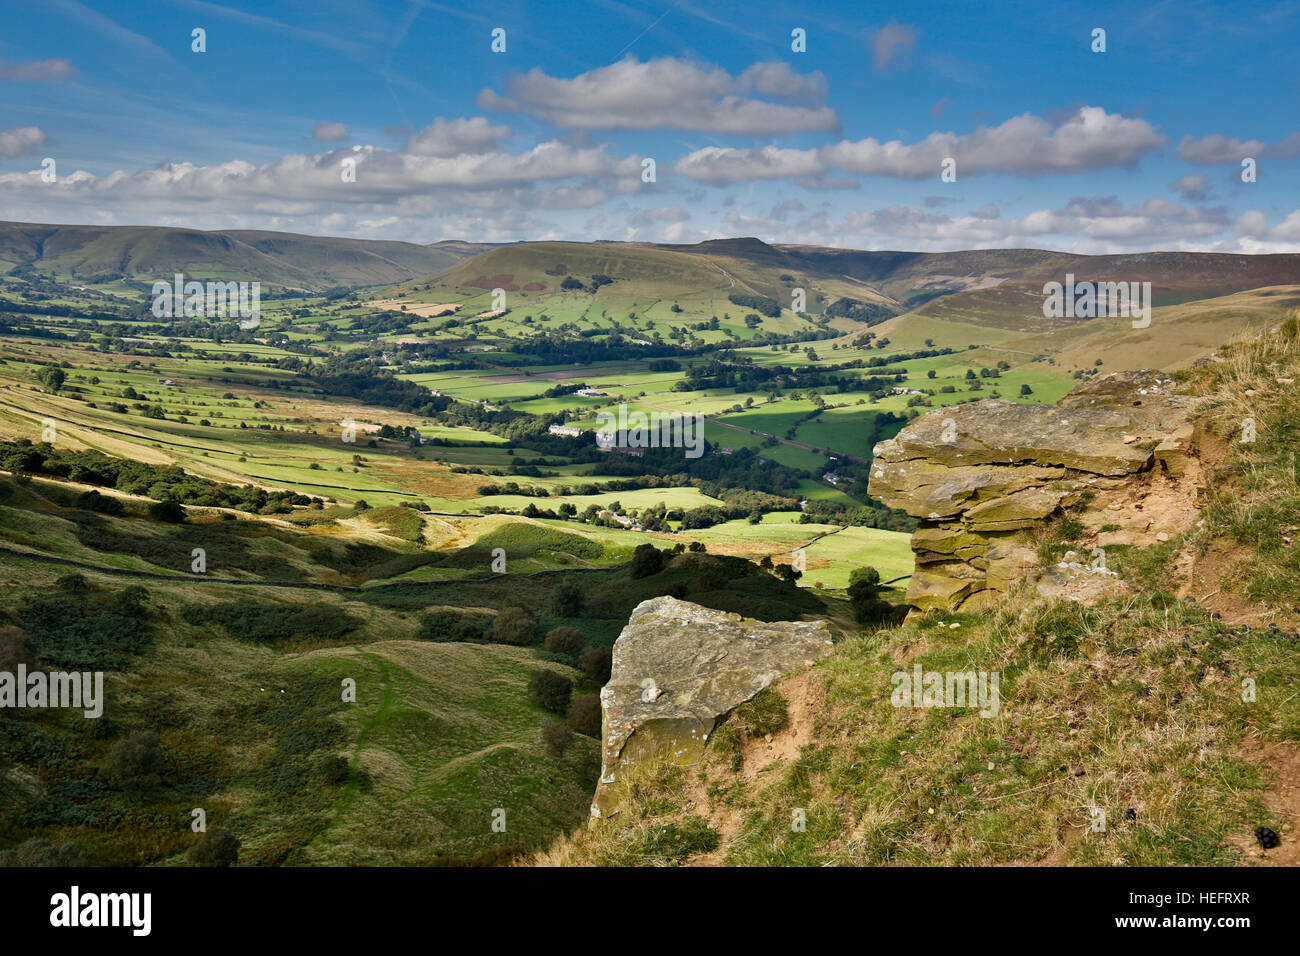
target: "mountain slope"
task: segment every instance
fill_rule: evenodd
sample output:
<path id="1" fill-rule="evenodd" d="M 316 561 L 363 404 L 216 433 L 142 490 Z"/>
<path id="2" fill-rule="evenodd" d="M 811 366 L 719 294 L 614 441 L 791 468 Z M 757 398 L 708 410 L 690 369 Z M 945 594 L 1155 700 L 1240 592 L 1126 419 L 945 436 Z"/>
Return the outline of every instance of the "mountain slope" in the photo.
<path id="1" fill-rule="evenodd" d="M 382 240 L 362 240 L 246 230 L 204 231 L 169 227 L 48 225 L 0 221 L 0 262 L 42 273 L 86 281 L 103 281 L 121 278 L 148 281 L 167 278 L 178 271 L 199 279 L 233 278 L 259 281 L 269 286 L 319 291 L 338 286 L 360 286 L 393 283 L 444 268 L 492 247 L 488 245 L 452 241 L 428 245 Z"/>

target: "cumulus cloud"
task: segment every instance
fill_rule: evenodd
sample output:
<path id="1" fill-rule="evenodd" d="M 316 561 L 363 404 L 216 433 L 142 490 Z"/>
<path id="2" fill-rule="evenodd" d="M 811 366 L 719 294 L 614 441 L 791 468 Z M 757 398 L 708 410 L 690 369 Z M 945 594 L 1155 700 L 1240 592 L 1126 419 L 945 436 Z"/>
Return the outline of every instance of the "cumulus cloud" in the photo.
<path id="1" fill-rule="evenodd" d="M 770 146 L 756 149 L 705 147 L 679 159 L 673 169 L 685 177 L 715 185 L 751 180 L 817 176 L 834 167 L 852 174 L 917 179 L 937 176 L 942 162 L 949 158 L 955 159 L 958 177 L 975 174 L 1008 173 L 1023 176 L 1077 173 L 1104 168 L 1131 167 L 1146 153 L 1161 144 L 1166 138 L 1146 121 L 1108 113 L 1100 107 L 1082 107 L 1056 126 L 1030 113 L 1014 117 L 995 127 L 980 127 L 970 134 L 932 133 L 922 141 L 909 145 L 897 140 L 883 143 L 873 138 L 810 149 L 786 149 Z"/>
<path id="2" fill-rule="evenodd" d="M 798 74 L 785 63 L 758 63 L 734 77 L 725 70 L 671 57 L 642 62 L 631 56 L 616 63 L 588 71 L 570 79 L 552 77 L 538 67 L 507 80 L 505 97 L 488 88 L 480 92 L 477 103 L 483 109 L 526 112 L 562 127 L 608 130 L 666 128 L 705 131 L 726 135 L 761 135 L 832 130 L 839 124 L 835 112 L 825 105 L 810 105 L 826 98 L 826 80 L 822 73 Z"/>
<path id="3" fill-rule="evenodd" d="M 406 143 L 403 151 L 415 155 L 442 157 L 450 157 L 465 154 L 486 153 L 496 148 L 499 141 L 511 133 L 510 127 L 503 125 L 493 125 L 483 117 L 447 119 L 439 117 L 430 125 L 416 132 Z"/>
<path id="4" fill-rule="evenodd" d="M 324 142 L 333 142 L 345 140 L 347 136 L 347 128 L 343 123 L 322 121 L 316 123 L 313 132 L 314 139 Z"/>
<path id="5" fill-rule="evenodd" d="M 1236 233 L 1245 240 L 1269 245 L 1274 250 L 1286 244 L 1293 248 L 1300 247 L 1300 210 L 1296 210 L 1287 215 L 1277 226 L 1270 226 L 1267 215 L 1259 210 L 1250 210 L 1239 216 L 1234 226 Z"/>
<path id="6" fill-rule="evenodd" d="M 1292 159 L 1300 157 L 1300 132 L 1293 132 L 1277 143 L 1271 145 L 1259 139 L 1240 140 L 1216 134 L 1197 139 L 1186 135 L 1179 143 L 1177 150 L 1179 157 L 1189 162 L 1205 165 L 1239 165 L 1244 158 L 1266 157 L 1280 159 Z"/>
<path id="7" fill-rule="evenodd" d="M 1205 175 L 1196 174 L 1182 177 L 1171 184 L 1171 188 L 1179 194 L 1184 200 L 1193 201 L 1203 201 L 1209 197 L 1209 180 Z"/>
<path id="8" fill-rule="evenodd" d="M 681 158 L 672 166 L 674 171 L 695 181 L 716 185 L 742 181 L 817 176 L 826 171 L 826 164 L 817 150 L 808 150 L 767 146 L 759 148 L 704 147 Z"/>
<path id="9" fill-rule="evenodd" d="M 913 27 L 900 24 L 892 21 L 873 35 L 871 46 L 876 70 L 883 70 L 892 63 L 914 52 L 918 31 Z"/>
<path id="10" fill-rule="evenodd" d="M 1075 197 L 1057 207 L 1033 209 L 1011 216 L 991 203 L 961 215 L 897 204 L 871 209 L 850 209 L 837 216 L 827 204 L 807 211 L 785 201 L 762 211 L 732 209 L 723 218 L 722 235 L 754 235 L 769 241 L 835 246 L 843 248 L 942 251 L 977 248 L 1048 248 L 1095 254 L 1142 251 L 1150 249 L 1228 251 L 1300 251 L 1300 211 L 1272 230 L 1261 216 L 1253 230 L 1242 230 L 1225 208 L 1191 208 L 1156 197 L 1128 205 L 1113 196 Z"/>
<path id="11" fill-rule="evenodd" d="M 34 126 L 8 127 L 0 129 L 0 157 L 16 157 L 30 152 L 47 141 L 47 136 L 41 128 Z"/>
<path id="12" fill-rule="evenodd" d="M 61 175 L 56 183 L 43 183 L 38 172 L 0 174 L 0 206 L 42 220 L 65 216 L 72 221 L 112 222 L 119 215 L 130 220 L 220 227 L 302 228 L 307 223 L 320 223 L 323 231 L 335 231 L 325 220 L 345 212 L 352 229 L 373 230 L 395 215 L 406 221 L 435 215 L 444 224 L 460 213 L 479 222 L 461 234 L 471 237 L 519 238 L 512 228 L 536 237 L 538 228 L 527 212 L 592 208 L 612 199 L 621 180 L 639 181 L 640 165 L 636 157 L 618 158 L 602 147 L 580 148 L 550 140 L 518 153 L 498 151 L 452 156 L 426 156 L 366 146 L 340 148 L 317 155 L 291 154 L 261 165 L 238 161 L 206 166 L 189 163 L 169 163 L 132 172 L 119 170 L 99 176 L 81 170 Z M 426 227 L 410 225 L 402 238 L 413 237 Z M 355 181 L 345 181 L 342 173 L 346 167 L 355 167 Z M 0 134 L 0 149 L 4 146 L 6 131 Z"/>
<path id="13" fill-rule="evenodd" d="M 1271 158 L 1290 159 L 1300 157 L 1300 132 L 1293 132 L 1280 142 L 1268 147 L 1263 154 Z"/>
<path id="14" fill-rule="evenodd" d="M 1183 137 L 1178 144 L 1177 153 L 1179 157 L 1189 162 L 1206 165 L 1239 164 L 1244 157 L 1259 157 L 1267 147 L 1263 141 L 1255 139 L 1245 141 L 1216 134 L 1198 139 L 1190 136 Z"/>
<path id="15" fill-rule="evenodd" d="M 78 72 L 65 57 L 45 60 L 10 63 L 0 59 L 0 79 L 21 82 L 42 82 L 66 78 Z"/>
<path id="16" fill-rule="evenodd" d="M 1077 172 L 1116 167 L 1132 167 L 1144 155 L 1166 139 L 1145 120 L 1107 113 L 1103 108 L 1084 106 L 1054 128 L 1049 121 L 1029 113 L 1014 117 L 995 127 L 980 127 L 970 134 L 936 133 L 911 146 L 895 140 L 884 144 L 872 138 L 856 142 L 843 142 L 823 150 L 827 162 L 851 173 L 912 178 L 936 177 L 944 158 L 956 159 L 957 176 L 986 173 L 1011 173 L 1022 176 Z"/>

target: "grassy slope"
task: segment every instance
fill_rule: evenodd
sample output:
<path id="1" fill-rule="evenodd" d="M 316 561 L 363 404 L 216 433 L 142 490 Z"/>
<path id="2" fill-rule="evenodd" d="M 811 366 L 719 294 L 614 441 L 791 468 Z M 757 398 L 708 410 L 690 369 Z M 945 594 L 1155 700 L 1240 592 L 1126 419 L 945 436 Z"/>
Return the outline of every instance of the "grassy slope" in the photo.
<path id="1" fill-rule="evenodd" d="M 76 491 L 52 482 L 0 480 L 0 546 L 163 576 L 137 580 L 82 570 L 84 579 L 58 583 L 72 568 L 6 555 L 0 558 L 0 629 L 20 626 L 48 646 L 49 628 L 32 616 L 36 604 L 67 606 L 74 621 L 91 619 L 135 584 L 146 587 L 148 641 L 122 666 L 106 667 L 106 714 L 97 721 L 66 711 L 0 712 L 0 855 L 34 836 L 77 846 L 96 864 L 178 864 L 194 838 L 187 826 L 195 806 L 240 837 L 244 864 L 426 864 L 442 861 L 494 861 L 541 845 L 584 822 L 599 765 L 597 739 L 579 735 L 561 761 L 547 755 L 541 733 L 550 716 L 531 701 L 525 687 L 534 668 L 554 669 L 575 679 L 575 693 L 595 693 L 597 686 L 574 669 L 531 648 L 492 644 L 434 643 L 417 639 L 420 620 L 431 609 L 460 608 L 490 617 L 510 599 L 532 608 L 542 632 L 563 624 L 579 629 L 587 647 L 608 647 L 635 603 L 677 587 L 700 603 L 778 619 L 825 612 L 816 598 L 742 562 L 703 573 L 715 558 L 683 554 L 657 575 L 634 581 L 619 562 L 648 537 L 601 528 L 574 535 L 560 522 L 539 523 L 495 517 L 459 524 L 393 507 L 355 516 L 341 509 L 229 522 L 198 517 L 174 526 L 139 518 L 140 502 L 128 499 L 128 516 L 107 519 L 70 507 Z M 99 772 L 116 741 L 145 728 L 158 732 L 166 756 L 162 784 L 134 794 L 109 787 Z M 589 607 L 580 618 L 555 618 L 547 609 L 559 577 L 520 577 L 539 570 L 596 567 L 578 578 Z M 183 579 L 191 545 L 207 548 L 210 576 L 247 579 L 247 587 Z M 255 612 L 231 627 L 195 621 L 185 609 L 234 607 Z M 310 616 L 263 639 L 253 630 L 264 608 Z M 506 549 L 511 575 L 487 579 L 494 548 Z M 348 763 L 342 780 L 324 776 L 324 761 L 338 755 Z M 424 552 L 410 541 L 421 531 L 451 548 Z M 461 578 L 432 584 L 412 580 L 429 569 Z M 321 581 L 367 587 L 351 593 L 317 587 Z M 356 703 L 342 701 L 343 680 L 356 681 Z M 268 587 L 269 580 L 302 580 L 307 588 Z M 504 834 L 491 828 L 497 808 L 507 814 Z"/>
<path id="2" fill-rule="evenodd" d="M 622 824 L 579 834 L 538 858 L 543 863 L 650 865 L 700 861 L 739 864 L 956 864 L 1211 865 L 1261 862 L 1251 831 L 1263 824 L 1294 842 L 1295 805 L 1273 790 L 1273 769 L 1262 753 L 1293 753 L 1300 736 L 1300 656 L 1295 652 L 1300 570 L 1291 541 L 1300 526 L 1300 491 L 1293 462 L 1300 399 L 1300 329 L 1294 319 L 1277 334 L 1238 347 L 1223 361 L 1185 376 L 1191 385 L 1217 399 L 1207 426 L 1231 445 L 1209 488 L 1204 523 L 1180 539 L 1146 548 L 1116 549 L 1112 563 L 1132 589 L 1089 608 L 1040 600 L 1023 590 L 979 614 L 928 613 L 900 627 L 852 636 L 816 668 L 818 703 L 797 729 L 787 760 L 744 762 L 753 749 L 743 732 L 719 734 L 702 767 L 661 769 L 627 778 L 629 812 Z M 926 670 L 999 672 L 1001 712 L 986 719 L 970 708 L 916 709 L 891 706 L 891 675 L 919 664 Z M 1198 584 L 1173 572 L 1177 556 L 1200 563 L 1226 553 L 1211 579 Z M 1246 417 L 1256 421 L 1257 441 L 1236 441 Z M 1043 533 L 1048 545 L 1070 531 L 1058 526 Z M 795 810 L 806 813 L 806 831 L 791 828 Z M 1256 699 L 1242 699 L 1246 679 L 1255 683 Z M 1098 811 L 1105 813 L 1105 830 L 1092 827 Z"/>

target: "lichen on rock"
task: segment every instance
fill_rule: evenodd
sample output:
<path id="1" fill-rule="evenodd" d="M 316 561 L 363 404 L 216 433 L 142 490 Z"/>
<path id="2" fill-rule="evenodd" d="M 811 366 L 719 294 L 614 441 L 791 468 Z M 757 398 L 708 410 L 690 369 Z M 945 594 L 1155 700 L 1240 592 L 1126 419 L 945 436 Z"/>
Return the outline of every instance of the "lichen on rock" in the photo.
<path id="1" fill-rule="evenodd" d="M 762 622 L 665 596 L 639 603 L 614 645 L 611 678 L 602 690 L 602 771 L 591 812 L 593 818 L 605 818 L 617 810 L 618 797 L 614 786 L 622 770 L 631 764 L 653 759 L 685 765 L 698 761 L 720 719 L 783 675 L 812 664 L 832 648 L 832 632 L 827 622 Z"/>
<path id="2" fill-rule="evenodd" d="M 1118 525 L 1106 514 L 1126 514 L 1124 543 L 1134 541 L 1132 511 L 1118 504 L 1155 481 L 1198 482 L 1195 417 L 1204 399 L 1175 392 L 1173 381 L 1157 371 L 1118 372 L 1082 386 L 1053 406 L 989 400 L 930 411 L 875 448 L 869 488 L 870 495 L 921 520 L 911 542 L 917 563 L 906 601 L 918 609 L 980 606 L 1027 576 L 1048 576 L 1045 592 L 1094 597 L 1110 578 L 1091 574 L 1088 588 L 1060 583 L 1061 569 L 1039 571 L 1031 533 L 1070 506 L 1085 501 L 1095 514 L 1080 518 L 1090 530 Z M 1169 515 L 1162 532 L 1177 533 L 1190 515 Z M 1154 530 L 1150 519 L 1140 531 Z"/>

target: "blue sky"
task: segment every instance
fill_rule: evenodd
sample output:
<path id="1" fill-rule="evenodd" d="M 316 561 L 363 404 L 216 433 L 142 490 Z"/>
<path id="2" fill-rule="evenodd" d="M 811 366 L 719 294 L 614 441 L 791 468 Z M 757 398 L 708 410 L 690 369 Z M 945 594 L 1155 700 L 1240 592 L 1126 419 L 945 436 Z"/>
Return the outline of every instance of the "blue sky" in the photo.
<path id="1" fill-rule="evenodd" d="M 1144 250 L 1300 251 L 1300 74 L 1294 69 L 1300 3 L 906 3 L 532 3 L 315 0 L 249 3 L 4 1 L 0 13 L 0 218 L 36 221 L 270 229 L 415 241 L 567 238 L 685 242 L 753 234 L 768 241 L 918 250 L 1028 246 L 1099 252 Z M 1241 161 L 1256 163 L 1256 182 L 1243 182 Z M 1092 52 L 1096 28 L 1105 29 L 1106 52 Z M 206 52 L 191 50 L 196 27 L 205 31 Z M 791 49 L 795 29 L 805 32 L 806 53 Z M 495 29 L 505 30 L 505 52 L 491 50 Z M 955 182 L 940 180 L 946 160 L 954 161 Z M 655 181 L 644 182 L 644 160 L 654 159 Z"/>

